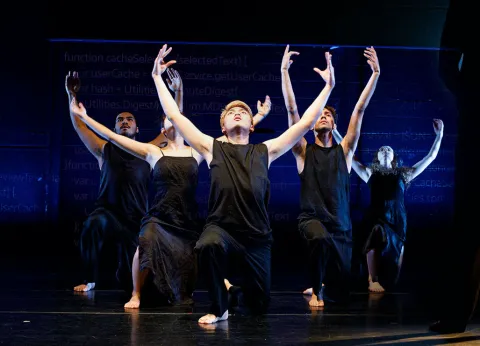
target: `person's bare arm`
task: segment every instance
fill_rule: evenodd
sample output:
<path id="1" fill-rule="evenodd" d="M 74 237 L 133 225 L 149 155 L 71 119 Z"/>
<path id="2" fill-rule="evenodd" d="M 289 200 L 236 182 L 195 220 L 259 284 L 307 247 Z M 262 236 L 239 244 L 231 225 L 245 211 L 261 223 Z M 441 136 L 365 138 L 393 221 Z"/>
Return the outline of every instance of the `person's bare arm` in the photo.
<path id="1" fill-rule="evenodd" d="M 356 104 L 352 114 L 350 120 L 347 132 L 340 144 L 343 148 L 347 164 L 348 170 L 350 173 L 352 162 L 352 158 L 357 146 L 360 137 L 363 118 L 364 113 L 375 90 L 380 73 L 380 67 L 376 53 L 373 47 L 365 49 L 364 54 L 367 58 L 367 62 L 370 66 L 372 70 L 372 74 L 367 84 L 361 94 L 359 99 Z"/>
<path id="2" fill-rule="evenodd" d="M 305 112 L 299 121 L 291 126 L 282 134 L 278 137 L 265 142 L 269 151 L 269 164 L 299 143 L 306 133 L 313 127 L 321 114 L 331 93 L 335 85 L 334 74 L 334 70 L 331 61 L 331 55 L 327 52 L 325 55 L 327 62 L 327 68 L 322 71 L 317 68 L 313 69 L 322 76 L 326 84 L 318 96 Z"/>
<path id="3" fill-rule="evenodd" d="M 133 140 L 125 136 L 117 134 L 105 126 L 99 123 L 90 117 L 82 103 L 77 103 L 76 99 L 73 99 L 70 105 L 71 114 L 77 117 L 81 121 L 88 125 L 92 130 L 107 141 L 111 142 L 115 145 L 135 156 L 148 162 L 152 168 L 161 156 L 160 149 L 156 146 L 149 143 L 144 143 Z"/>
<path id="4" fill-rule="evenodd" d="M 282 59 L 281 68 L 281 73 L 282 93 L 288 116 L 288 124 L 289 128 L 300 121 L 300 116 L 296 102 L 295 96 L 289 73 L 289 68 L 293 62 L 292 55 L 299 55 L 299 52 L 293 51 L 289 51 L 289 45 L 287 45 Z M 301 162 L 297 162 L 297 169 L 303 167 L 303 155 L 305 152 L 307 142 L 303 136 L 292 148 L 292 151 L 297 161 L 300 160 Z"/>
<path id="5" fill-rule="evenodd" d="M 178 107 L 179 110 L 183 115 L 184 111 L 184 103 L 183 101 L 184 97 L 183 82 L 179 73 L 175 69 L 171 68 L 170 68 L 166 70 L 167 73 L 169 78 L 167 78 L 167 83 L 171 91 L 174 92 L 175 96 L 175 101 Z"/>
<path id="6" fill-rule="evenodd" d="M 434 119 L 433 124 L 436 135 L 434 142 L 428 154 L 421 160 L 414 165 L 409 175 L 408 174 L 409 182 L 415 178 L 425 170 L 435 159 L 439 151 L 442 142 L 444 125 L 442 120 L 438 119 Z"/>
<path id="7" fill-rule="evenodd" d="M 353 169 L 362 180 L 366 183 L 367 183 L 371 176 L 372 172 L 371 168 L 370 168 L 362 163 L 360 161 L 355 154 L 354 154 L 352 158 L 352 167 Z M 344 139 L 336 128 L 333 131 L 333 136 L 335 140 L 338 144 Z"/>
<path id="8" fill-rule="evenodd" d="M 169 77 L 167 80 L 168 85 L 170 89 L 174 94 L 175 101 L 179 109 L 182 114 L 184 113 L 184 106 L 183 101 L 184 97 L 183 82 L 180 75 L 177 71 L 172 68 L 166 70 Z M 166 136 L 161 132 L 156 138 L 148 143 L 155 145 L 159 147 L 163 147 L 167 144 L 167 140 Z"/>
<path id="9" fill-rule="evenodd" d="M 270 98 L 267 94 L 263 103 L 259 100 L 257 102 L 257 112 L 253 117 L 253 124 L 254 128 L 257 125 L 267 117 L 270 112 L 271 108 L 271 102 Z"/>
<path id="10" fill-rule="evenodd" d="M 163 110 L 170 121 L 180 133 L 184 139 L 188 142 L 190 146 L 198 152 L 210 163 L 212 155 L 213 143 L 213 138 L 203 133 L 186 117 L 181 113 L 175 101 L 170 93 L 161 76 L 162 70 L 164 70 L 174 63 L 176 61 L 170 61 L 164 64 L 164 58 L 170 53 L 171 49 L 170 47 L 167 51 L 167 45 L 164 45 L 161 49 L 156 59 L 152 75 L 157 91 Z"/>
<path id="11" fill-rule="evenodd" d="M 74 71 L 73 73 L 68 73 L 65 80 L 65 87 L 67 92 L 69 104 L 69 111 L 72 124 L 76 132 L 83 143 L 89 151 L 99 162 L 99 166 L 102 167 L 103 157 L 103 149 L 106 141 L 98 137 L 94 132 L 90 130 L 84 122 L 83 122 L 70 111 L 70 105 L 76 97 L 76 93 L 79 91 L 81 83 L 77 72 Z"/>

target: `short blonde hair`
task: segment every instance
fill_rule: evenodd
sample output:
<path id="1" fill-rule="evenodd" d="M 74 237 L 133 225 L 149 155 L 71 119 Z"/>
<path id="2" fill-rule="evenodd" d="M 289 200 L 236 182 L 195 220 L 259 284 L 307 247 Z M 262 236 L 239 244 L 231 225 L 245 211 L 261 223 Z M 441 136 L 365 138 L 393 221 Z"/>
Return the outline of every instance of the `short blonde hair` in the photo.
<path id="1" fill-rule="evenodd" d="M 239 107 L 245 109 L 249 114 L 252 120 L 252 125 L 253 123 L 253 114 L 251 108 L 245 103 L 239 100 L 235 100 L 226 105 L 226 106 L 222 111 L 220 118 L 220 126 L 223 127 L 224 122 L 224 118 L 230 109 L 234 108 L 235 107 Z"/>

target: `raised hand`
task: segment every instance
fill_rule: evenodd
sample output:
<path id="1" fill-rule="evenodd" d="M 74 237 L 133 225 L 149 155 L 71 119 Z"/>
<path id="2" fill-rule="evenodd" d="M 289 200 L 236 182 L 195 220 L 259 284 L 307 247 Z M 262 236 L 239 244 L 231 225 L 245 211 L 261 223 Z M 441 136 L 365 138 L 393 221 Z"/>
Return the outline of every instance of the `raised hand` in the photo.
<path id="1" fill-rule="evenodd" d="M 288 70 L 291 65 L 293 62 L 293 60 L 291 60 L 291 56 L 294 55 L 298 55 L 301 53 L 294 51 L 289 51 L 289 45 L 287 45 L 282 59 L 281 67 L 281 71 Z"/>
<path id="2" fill-rule="evenodd" d="M 70 106 L 70 110 L 72 114 L 81 118 L 88 114 L 85 108 L 82 103 L 78 103 L 76 98 L 73 98 L 71 101 Z"/>
<path id="3" fill-rule="evenodd" d="M 436 136 L 437 135 L 443 134 L 444 125 L 442 120 L 440 119 L 434 119 L 433 121 L 433 125 Z"/>
<path id="4" fill-rule="evenodd" d="M 172 49 L 171 47 L 167 49 L 167 45 L 165 43 L 160 50 L 159 53 L 156 58 L 154 63 L 154 67 L 152 71 L 152 76 L 159 76 L 170 66 L 177 62 L 174 60 L 168 62 L 164 62 L 164 58 L 170 53 Z"/>
<path id="5" fill-rule="evenodd" d="M 182 87 L 183 82 L 178 72 L 172 68 L 167 69 L 167 71 L 169 78 L 166 79 L 166 80 L 171 91 L 176 92 L 178 92 Z"/>
<path id="6" fill-rule="evenodd" d="M 377 55 L 375 50 L 372 45 L 372 47 L 367 47 L 364 52 L 364 56 L 368 58 L 367 62 L 370 66 L 372 70 L 372 72 L 376 73 L 380 73 L 380 67 Z"/>
<path id="7" fill-rule="evenodd" d="M 315 67 L 314 70 L 316 72 L 320 75 L 325 82 L 327 84 L 334 88 L 335 84 L 335 81 L 334 68 L 331 61 L 332 57 L 332 56 L 329 52 L 325 52 L 325 57 L 327 65 L 327 66 L 325 70 L 321 70 Z"/>
<path id="8" fill-rule="evenodd" d="M 264 117 L 268 115 L 271 109 L 271 101 L 269 96 L 267 95 L 263 104 L 262 104 L 260 100 L 257 101 L 257 114 Z"/>
<path id="9" fill-rule="evenodd" d="M 75 95 L 80 89 L 81 84 L 80 80 L 78 76 L 78 72 L 73 71 L 73 74 L 69 71 L 65 79 L 65 87 L 68 94 L 72 94 Z"/>

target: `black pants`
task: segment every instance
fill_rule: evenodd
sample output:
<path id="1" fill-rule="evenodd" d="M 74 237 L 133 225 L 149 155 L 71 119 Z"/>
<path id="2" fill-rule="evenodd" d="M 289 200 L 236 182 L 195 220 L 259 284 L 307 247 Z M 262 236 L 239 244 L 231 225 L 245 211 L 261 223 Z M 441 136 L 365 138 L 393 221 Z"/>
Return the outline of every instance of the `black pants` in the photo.
<path id="1" fill-rule="evenodd" d="M 153 275 L 152 279 L 159 293 L 165 297 L 169 303 L 173 304 L 190 300 L 195 286 L 197 273 L 197 260 L 194 252 L 195 240 L 190 237 L 185 237 L 172 231 L 169 231 L 153 218 L 148 222 L 144 222 L 139 237 L 139 255 L 140 269 L 149 268 Z"/>
<path id="2" fill-rule="evenodd" d="M 213 314 L 218 317 L 222 316 L 228 308 L 228 293 L 223 280 L 227 277 L 228 259 L 234 257 L 237 263 L 243 271 L 243 283 L 241 286 L 243 293 L 243 300 L 246 306 L 252 313 L 257 314 L 265 313 L 270 301 L 271 269 L 271 242 L 252 244 L 246 244 L 241 242 L 222 228 L 210 225 L 206 227 L 200 237 L 196 245 L 195 249 L 198 253 L 200 263 L 200 267 L 206 279 L 211 303 L 209 313 Z"/>
<path id="3" fill-rule="evenodd" d="M 299 223 L 299 230 L 307 242 L 309 257 L 309 267 L 313 293 L 318 296 L 322 287 L 322 283 L 325 284 L 327 295 L 334 300 L 344 300 L 349 293 L 350 289 L 351 259 L 352 253 L 352 247 L 351 232 L 329 232 L 322 222 L 318 220 L 307 220 Z"/>
<path id="4" fill-rule="evenodd" d="M 132 290 L 131 268 L 133 257 L 135 253 L 138 241 L 138 230 L 131 226 L 129 227 L 125 226 L 114 213 L 103 208 L 97 208 L 88 217 L 84 222 L 79 244 L 83 262 L 85 267 L 85 282 L 95 282 L 96 286 L 101 285 L 107 280 L 102 280 L 102 275 L 110 269 L 110 264 L 115 263 L 116 267 L 116 278 L 122 288 L 128 291 Z"/>

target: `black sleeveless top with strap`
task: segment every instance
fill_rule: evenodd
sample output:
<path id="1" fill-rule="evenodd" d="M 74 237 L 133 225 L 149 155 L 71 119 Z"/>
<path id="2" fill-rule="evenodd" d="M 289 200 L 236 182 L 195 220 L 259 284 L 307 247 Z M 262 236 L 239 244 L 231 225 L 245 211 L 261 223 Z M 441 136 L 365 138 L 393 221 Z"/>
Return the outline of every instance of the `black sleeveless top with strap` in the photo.
<path id="1" fill-rule="evenodd" d="M 152 184 L 155 193 L 152 205 L 143 222 L 157 222 L 169 231 L 187 238 L 198 238 L 199 229 L 198 214 L 198 205 L 196 199 L 196 192 L 198 184 L 198 162 L 193 156 L 187 157 L 183 157 L 165 156 L 162 150 L 162 156 L 156 163 L 153 170 Z"/>

